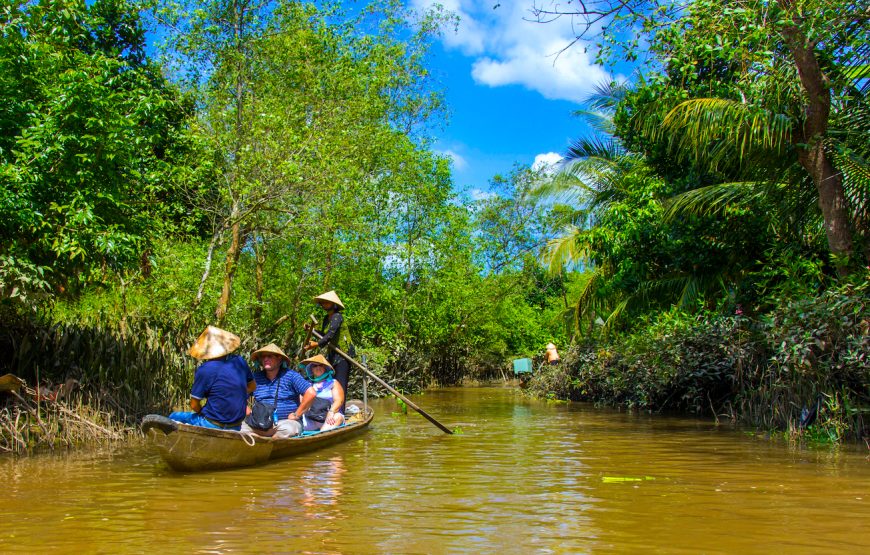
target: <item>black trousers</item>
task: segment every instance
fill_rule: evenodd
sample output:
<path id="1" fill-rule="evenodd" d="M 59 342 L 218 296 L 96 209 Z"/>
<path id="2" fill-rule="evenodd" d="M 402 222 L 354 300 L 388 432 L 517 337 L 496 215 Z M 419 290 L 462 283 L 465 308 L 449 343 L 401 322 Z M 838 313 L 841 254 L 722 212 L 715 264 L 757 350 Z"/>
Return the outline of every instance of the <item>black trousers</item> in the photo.
<path id="1" fill-rule="evenodd" d="M 330 363 L 333 367 L 335 372 L 335 378 L 341 385 L 345 395 L 345 401 L 348 397 L 348 385 L 350 365 L 346 358 L 334 353 L 330 357 Z M 344 410 L 344 404 L 342 407 L 342 413 Z"/>

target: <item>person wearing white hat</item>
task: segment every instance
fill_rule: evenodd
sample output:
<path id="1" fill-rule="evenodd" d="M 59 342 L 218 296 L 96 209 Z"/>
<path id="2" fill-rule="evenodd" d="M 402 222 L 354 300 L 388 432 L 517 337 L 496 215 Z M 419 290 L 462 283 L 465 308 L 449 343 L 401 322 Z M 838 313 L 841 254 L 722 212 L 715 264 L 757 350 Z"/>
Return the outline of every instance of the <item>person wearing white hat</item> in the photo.
<path id="1" fill-rule="evenodd" d="M 236 335 L 213 326 L 208 326 L 189 349 L 189 354 L 202 362 L 195 372 L 190 398 L 190 406 L 193 412 L 173 412 L 168 416 L 173 420 L 187 424 L 218 429 L 239 430 L 246 411 L 248 395 L 257 387 L 253 375 L 244 358 L 231 354 L 240 346 L 240 339 Z"/>
<path id="2" fill-rule="evenodd" d="M 335 291 L 331 290 L 312 299 L 317 303 L 327 312 L 327 317 L 323 321 L 322 338 L 318 341 L 311 340 L 306 347 L 306 351 L 321 348 L 327 348 L 326 357 L 334 371 L 336 379 L 341 386 L 346 397 L 350 366 L 348 360 L 337 353 L 335 349 L 339 349 L 351 356 L 354 356 L 354 344 L 347 324 L 341 312 L 345 307 Z"/>

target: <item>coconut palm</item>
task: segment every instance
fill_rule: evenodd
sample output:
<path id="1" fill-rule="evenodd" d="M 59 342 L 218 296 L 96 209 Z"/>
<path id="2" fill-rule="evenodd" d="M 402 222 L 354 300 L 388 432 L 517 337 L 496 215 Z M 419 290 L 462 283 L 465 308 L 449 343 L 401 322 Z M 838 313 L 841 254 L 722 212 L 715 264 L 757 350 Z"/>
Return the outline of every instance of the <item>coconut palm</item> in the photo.
<path id="1" fill-rule="evenodd" d="M 632 127 L 652 141 L 666 143 L 674 154 L 704 171 L 723 171 L 742 178 L 688 191 L 673 200 L 670 215 L 718 211 L 732 204 L 760 198 L 771 200 L 779 223 L 799 232 L 806 239 L 824 233 L 840 274 L 846 274 L 854 243 L 863 244 L 865 258 L 870 261 L 868 234 L 870 199 L 870 146 L 870 122 L 867 93 L 870 88 L 870 45 L 862 28 L 870 16 L 865 2 L 850 4 L 828 0 L 817 0 L 816 23 L 827 23 L 824 41 L 808 39 L 801 23 L 789 23 L 795 7 L 787 0 L 776 3 L 742 2 L 749 23 L 762 18 L 777 8 L 786 22 L 759 34 L 732 38 L 741 50 L 741 68 L 725 96 L 691 98 L 668 107 L 663 117 L 661 104 L 635 112 Z M 692 14 L 692 23 L 674 44 L 661 49 L 673 58 L 697 56 L 696 43 L 717 34 L 710 29 L 721 30 L 716 16 Z M 677 71 L 665 89 L 681 90 L 686 78 Z M 714 3 L 704 2 L 703 9 L 726 9 Z M 733 51 L 719 52 L 726 59 L 734 59 Z"/>
<path id="2" fill-rule="evenodd" d="M 563 230 L 562 234 L 549 242 L 543 256 L 551 272 L 559 272 L 565 265 L 586 269 L 586 280 L 578 294 L 572 310 L 577 331 L 582 333 L 582 322 L 602 320 L 605 332 L 625 320 L 625 316 L 676 305 L 685 308 L 695 306 L 698 300 L 719 296 L 740 281 L 745 264 L 738 260 L 726 260 L 718 264 L 685 268 L 676 258 L 677 245 L 686 237 L 686 228 L 677 222 L 665 225 L 660 198 L 648 194 L 660 188 L 664 181 L 655 176 L 642 157 L 626 153 L 611 159 L 593 156 L 571 159 L 563 167 L 558 179 L 547 187 L 552 191 L 560 188 L 564 191 L 561 197 L 578 199 L 573 220 Z M 649 255 L 644 256 L 643 240 L 630 237 L 636 230 L 650 231 Z"/>
<path id="3" fill-rule="evenodd" d="M 730 262 L 713 268 L 696 268 L 690 271 L 680 267 L 672 253 L 675 242 L 685 231 L 678 226 L 662 227 L 660 197 L 666 194 L 665 182 L 655 175 L 642 156 L 626 150 L 618 139 L 605 133 L 614 129 L 610 114 L 626 90 L 624 85 L 600 86 L 588 103 L 592 110 L 579 113 L 592 121 L 599 133 L 589 138 L 578 139 L 568 149 L 556 175 L 536 190 L 538 197 L 571 207 L 562 211 L 564 227 L 560 235 L 549 241 L 542 258 L 552 273 L 559 273 L 564 267 L 586 269 L 586 279 L 571 310 L 577 331 L 582 332 L 582 322 L 602 320 L 606 332 L 627 313 L 647 311 L 651 308 L 673 305 L 690 306 L 698 299 L 719 293 L 740 276 L 728 275 L 732 268 L 740 269 L 741 265 Z M 637 224 L 653 233 L 652 241 L 660 252 L 648 261 L 641 260 L 643 247 L 634 240 L 624 238 L 629 229 Z M 623 214 L 637 210 L 637 215 L 628 214 L 629 222 L 621 221 Z"/>

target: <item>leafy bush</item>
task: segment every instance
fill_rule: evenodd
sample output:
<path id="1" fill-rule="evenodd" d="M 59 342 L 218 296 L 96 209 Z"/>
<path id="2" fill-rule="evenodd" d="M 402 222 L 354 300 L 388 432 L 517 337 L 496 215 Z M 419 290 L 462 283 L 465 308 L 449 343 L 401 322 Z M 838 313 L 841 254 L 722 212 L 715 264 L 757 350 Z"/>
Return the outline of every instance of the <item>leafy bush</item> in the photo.
<path id="1" fill-rule="evenodd" d="M 762 319 L 750 319 L 740 314 L 728 315 L 706 311 L 695 317 L 676 310 L 658 316 L 637 332 L 603 345 L 587 345 L 575 348 L 566 355 L 563 368 L 549 368 L 534 377 L 529 390 L 537 396 L 599 402 L 652 411 L 682 410 L 700 414 L 726 414 L 733 420 L 770 428 L 799 430 L 802 411 L 817 412 L 815 433 L 837 440 L 865 432 L 864 417 L 870 410 L 870 287 L 864 278 L 830 289 L 820 296 L 805 297 L 786 302 Z"/>

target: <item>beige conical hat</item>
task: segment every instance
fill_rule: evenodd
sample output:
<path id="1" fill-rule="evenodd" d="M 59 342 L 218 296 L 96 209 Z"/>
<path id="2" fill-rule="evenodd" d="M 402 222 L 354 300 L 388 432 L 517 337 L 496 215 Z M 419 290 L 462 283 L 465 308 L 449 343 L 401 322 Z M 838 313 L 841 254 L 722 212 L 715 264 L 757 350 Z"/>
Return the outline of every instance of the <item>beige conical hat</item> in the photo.
<path id="1" fill-rule="evenodd" d="M 190 348 L 188 352 L 191 356 L 199 360 L 209 360 L 222 357 L 235 351 L 240 346 L 240 338 L 232 333 L 213 326 L 208 326 L 200 335 L 195 342 Z"/>
<path id="2" fill-rule="evenodd" d="M 288 356 L 278 346 L 273 343 L 271 343 L 255 351 L 251 354 L 251 360 L 256 361 L 263 354 L 274 354 L 280 357 L 289 364 L 290 360 Z"/>
<path id="3" fill-rule="evenodd" d="M 323 365 L 330 369 L 334 369 L 332 365 L 328 362 L 324 356 L 320 354 L 316 355 L 301 361 L 302 364 L 318 364 Z"/>
<path id="4" fill-rule="evenodd" d="M 334 290 L 331 290 L 318 296 L 313 299 L 316 303 L 320 303 L 322 301 L 326 301 L 331 302 L 337 305 L 343 309 L 345 308 L 343 304 Z"/>

